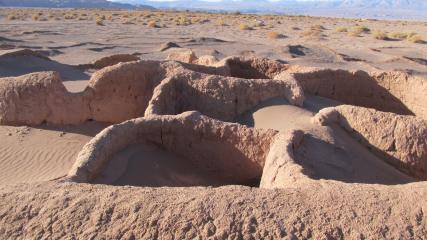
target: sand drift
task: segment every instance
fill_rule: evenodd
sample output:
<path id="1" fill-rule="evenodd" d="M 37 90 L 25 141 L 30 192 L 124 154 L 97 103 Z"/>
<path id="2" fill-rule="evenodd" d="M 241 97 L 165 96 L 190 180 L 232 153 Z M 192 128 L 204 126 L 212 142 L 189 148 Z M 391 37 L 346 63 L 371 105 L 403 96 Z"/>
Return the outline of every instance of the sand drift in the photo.
<path id="1" fill-rule="evenodd" d="M 171 54 L 167 61 L 134 61 L 134 56 L 121 55 L 103 58 L 90 66 L 105 67 L 94 73 L 84 92 L 70 93 L 64 86 L 60 74 L 53 72 L 40 72 L 0 79 L 0 123 L 4 125 L 79 124 L 89 121 L 105 122 L 113 125 L 101 132 L 83 147 L 66 179 L 73 182 L 147 186 L 203 186 L 242 185 L 272 188 L 290 187 L 298 183 L 308 183 L 323 179 L 354 183 L 400 184 L 427 179 L 427 86 L 424 79 L 397 72 L 372 73 L 310 68 L 292 66 L 268 59 L 232 57 L 217 61 L 212 57 L 197 58 L 191 51 Z M 281 120 L 261 128 L 255 113 L 251 124 L 241 121 L 243 115 L 277 105 L 264 105 L 272 99 L 280 99 L 280 106 L 288 106 L 289 112 L 281 112 Z M 16 51 L 5 56 L 28 56 L 28 51 Z M 314 96 L 328 104 L 310 103 Z M 288 123 L 286 130 L 279 126 Z M 299 117 L 299 122 L 292 121 L 294 117 Z"/>

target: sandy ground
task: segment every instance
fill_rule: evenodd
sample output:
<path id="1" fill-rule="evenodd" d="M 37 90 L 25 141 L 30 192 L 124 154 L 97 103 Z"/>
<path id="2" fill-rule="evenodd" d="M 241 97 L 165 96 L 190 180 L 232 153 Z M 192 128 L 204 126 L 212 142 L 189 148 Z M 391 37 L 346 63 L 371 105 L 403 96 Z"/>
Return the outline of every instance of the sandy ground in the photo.
<path id="1" fill-rule="evenodd" d="M 28 127 L 16 127 L 2 126 L 0 129 L 0 166 L 0 184 L 12 184 L 22 182 L 30 182 L 51 180 L 62 177 L 66 174 L 73 164 L 76 156 L 84 144 L 85 144 L 102 129 L 106 125 L 97 123 L 87 123 L 80 126 L 63 126 L 59 127 L 49 126 L 41 126 L 36 128 Z"/>
<path id="2" fill-rule="evenodd" d="M 70 65 L 84 64 L 104 56 L 119 53 L 135 53 L 144 59 L 164 59 L 168 52 L 159 52 L 160 44 L 173 41 L 183 47 L 193 48 L 200 55 L 213 54 L 221 58 L 230 55 L 252 54 L 310 66 L 325 66 L 334 68 L 371 70 L 380 69 L 388 70 L 397 69 L 412 71 L 423 75 L 427 74 L 426 58 L 427 59 L 426 45 L 409 42 L 405 40 L 378 40 L 373 38 L 373 33 L 362 33 L 355 37 L 345 32 L 336 32 L 337 27 L 347 27 L 349 32 L 355 26 L 364 26 L 372 31 L 381 30 L 390 33 L 416 32 L 425 40 L 427 36 L 427 25 L 422 22 L 413 22 L 335 19 L 331 18 L 287 17 L 255 17 L 211 15 L 203 16 L 208 22 L 191 24 L 186 26 L 177 25 L 170 20 L 183 15 L 170 13 L 163 16 L 154 16 L 150 18 L 136 17 L 127 20 L 132 24 L 122 24 L 127 19 L 118 17 L 104 21 L 104 26 L 97 26 L 94 19 L 87 20 L 67 19 L 45 21 L 21 20 L 7 20 L 8 12 L 4 10 L 0 13 L 3 17 L 0 22 L 1 30 L 0 41 L 4 44 L 29 48 L 40 52 L 63 64 Z M 267 26 L 256 27 L 252 30 L 242 30 L 238 27 L 242 24 L 252 26 L 261 21 Z M 319 35 L 309 36 L 304 34 L 314 27 L 323 29 Z M 166 27 L 154 28 L 146 27 L 147 22 L 157 20 L 159 26 L 165 23 Z M 278 39 L 272 39 L 267 36 L 272 32 L 276 32 L 285 36 Z M 218 26 L 221 20 L 224 26 Z M 98 14 L 109 15 L 102 12 Z"/>

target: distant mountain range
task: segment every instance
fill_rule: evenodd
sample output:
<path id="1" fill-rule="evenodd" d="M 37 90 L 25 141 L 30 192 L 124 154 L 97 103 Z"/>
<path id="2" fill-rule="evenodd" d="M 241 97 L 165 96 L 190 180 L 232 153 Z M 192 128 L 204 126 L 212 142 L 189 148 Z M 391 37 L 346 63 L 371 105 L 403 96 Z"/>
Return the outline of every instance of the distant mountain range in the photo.
<path id="1" fill-rule="evenodd" d="M 124 2 L 134 4 L 144 4 L 153 6 L 164 7 L 193 8 L 225 9 L 240 9 L 244 10 L 253 8 L 262 9 L 268 9 L 273 7 L 296 8 L 302 7 L 317 8 L 395 8 L 400 8 L 416 10 L 427 10 L 427 0 L 275 0 L 277 1 L 269 0 L 213 0 L 209 1 L 205 0 L 128 0 L 111 0 L 117 2 Z"/>
<path id="2" fill-rule="evenodd" d="M 301 15 L 327 16 L 338 17 L 368 18 L 391 19 L 420 20 L 427 20 L 427 0 L 0 0 L 0 6 L 29 7 L 64 8 L 116 8 L 131 9 L 139 7 L 148 9 L 154 7 L 159 8 L 183 10 L 231 11 L 237 11 L 249 13 L 269 13 L 278 14 Z"/>
<path id="3" fill-rule="evenodd" d="M 380 7 L 387 8 L 402 8 L 407 9 L 418 10 L 416 9 L 423 10 L 421 9 L 427 10 L 427 1 L 425 0 L 341 0 L 343 1 L 338 1 L 340 7 L 357 8 L 382 8 Z"/>
<path id="4" fill-rule="evenodd" d="M 236 11 L 256 13 L 298 14 L 307 15 L 332 16 L 339 17 L 372 18 L 399 19 L 427 20 L 427 0 L 275 0 L 214 0 L 176 0 L 172 1 L 162 0 L 111 0 L 133 4 L 145 4 L 160 8 L 189 9 L 220 11 Z"/>
<path id="5" fill-rule="evenodd" d="M 133 5 L 125 3 L 114 2 L 105 0 L 0 0 L 0 7 L 32 7 L 55 8 L 112 8 L 129 9 L 133 9 L 137 7 L 142 8 L 152 8 L 154 7 L 139 4 L 138 6 Z"/>

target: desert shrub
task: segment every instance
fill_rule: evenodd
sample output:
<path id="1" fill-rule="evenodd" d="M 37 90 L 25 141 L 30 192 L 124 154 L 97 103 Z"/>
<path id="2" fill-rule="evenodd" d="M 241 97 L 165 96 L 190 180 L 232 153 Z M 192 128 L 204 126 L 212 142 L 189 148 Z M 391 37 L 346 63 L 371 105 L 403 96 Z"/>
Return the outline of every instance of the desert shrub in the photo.
<path id="1" fill-rule="evenodd" d="M 95 22 L 96 24 L 96 25 L 100 26 L 104 26 L 104 23 L 102 19 L 98 17 Z"/>
<path id="2" fill-rule="evenodd" d="M 254 27 L 261 27 L 265 26 L 265 23 L 262 21 L 256 21 L 254 25 Z"/>
<path id="3" fill-rule="evenodd" d="M 323 33 L 323 27 L 319 27 L 320 25 L 316 26 L 309 27 L 311 28 L 301 33 L 301 36 L 304 37 L 316 39 L 320 39 L 324 37 L 325 35 Z"/>
<path id="4" fill-rule="evenodd" d="M 387 40 L 389 39 L 387 33 L 385 31 L 377 30 L 373 32 L 373 37 L 378 40 Z"/>
<path id="5" fill-rule="evenodd" d="M 151 21 L 149 22 L 148 22 L 147 26 L 151 28 L 157 28 L 158 26 L 156 21 Z"/>
<path id="6" fill-rule="evenodd" d="M 192 24 L 191 20 L 186 17 L 180 17 L 177 22 L 177 25 L 183 26 L 187 26 Z"/>
<path id="7" fill-rule="evenodd" d="M 133 19 L 126 19 L 121 23 L 127 25 L 135 24 L 133 21 Z"/>
<path id="8" fill-rule="evenodd" d="M 336 32 L 348 32 L 348 29 L 345 27 L 337 27 L 336 30 Z"/>
<path id="9" fill-rule="evenodd" d="M 34 21 L 38 21 L 40 17 L 41 16 L 37 14 L 33 14 L 32 17 L 32 18 Z"/>
<path id="10" fill-rule="evenodd" d="M 75 19 L 75 16 L 72 14 L 66 14 L 65 16 L 64 14 L 64 19 L 69 20 Z"/>
<path id="11" fill-rule="evenodd" d="M 7 17 L 8 20 L 16 20 L 19 18 L 17 16 L 13 14 L 9 14 Z"/>
<path id="12" fill-rule="evenodd" d="M 217 23 L 218 26 L 227 26 L 227 24 L 223 21 L 225 20 L 219 20 Z"/>
<path id="13" fill-rule="evenodd" d="M 276 39 L 285 38 L 285 35 L 282 34 L 277 32 L 271 32 L 269 33 L 268 34 L 268 38 L 272 39 Z"/>
<path id="14" fill-rule="evenodd" d="M 196 24 L 200 22 L 200 19 L 198 18 L 190 18 L 189 20 L 191 24 Z"/>
<path id="15" fill-rule="evenodd" d="M 424 43 L 424 41 L 422 37 L 418 34 L 413 34 L 415 35 L 411 35 L 407 37 L 407 39 L 409 42 L 416 43 Z"/>
<path id="16" fill-rule="evenodd" d="M 409 35 L 409 33 L 399 32 L 392 32 L 394 33 L 390 33 L 389 36 L 390 38 L 397 39 L 406 39 Z"/>
<path id="17" fill-rule="evenodd" d="M 311 30 L 320 31 L 326 30 L 326 28 L 324 26 L 320 25 L 314 25 L 310 27 Z"/>
<path id="18" fill-rule="evenodd" d="M 364 26 L 356 26 L 352 27 L 350 32 L 349 33 L 350 36 L 354 36 L 356 37 L 361 35 L 359 34 L 365 33 L 369 33 L 370 31 L 370 29 Z"/>
<path id="19" fill-rule="evenodd" d="M 415 32 L 410 32 L 409 34 L 408 32 L 407 38 L 413 37 L 414 36 L 419 34 Z"/>
<path id="20" fill-rule="evenodd" d="M 271 29 L 275 27 L 271 24 L 269 24 L 265 26 L 267 29 Z"/>
<path id="21" fill-rule="evenodd" d="M 241 24 L 240 26 L 239 24 L 239 29 L 242 30 L 252 30 L 252 27 L 251 27 L 246 24 Z"/>

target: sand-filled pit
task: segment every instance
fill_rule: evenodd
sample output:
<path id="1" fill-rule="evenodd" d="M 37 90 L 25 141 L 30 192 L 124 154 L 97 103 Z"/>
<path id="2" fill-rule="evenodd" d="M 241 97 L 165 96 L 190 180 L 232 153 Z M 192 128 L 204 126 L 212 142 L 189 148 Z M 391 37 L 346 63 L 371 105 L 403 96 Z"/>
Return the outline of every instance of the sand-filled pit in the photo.
<path id="1" fill-rule="evenodd" d="M 116 125 L 111 126 L 100 133 L 85 146 L 79 154 L 76 161 L 67 178 L 75 182 L 87 182 L 91 183 L 104 182 L 123 184 L 140 184 L 173 186 L 224 185 L 246 185 L 257 186 L 261 177 L 263 165 L 269 149 L 269 145 L 277 132 L 272 130 L 256 130 L 237 124 L 223 122 L 206 117 L 197 112 L 187 112 L 176 116 L 157 116 L 135 119 Z"/>
<path id="2" fill-rule="evenodd" d="M 299 82 L 306 93 L 336 100 L 346 104 L 376 109 L 380 111 L 397 113 L 403 115 L 414 115 L 426 119 L 427 100 L 425 79 L 402 72 L 377 72 L 351 71 L 324 69 L 296 68 L 290 70 L 289 75 L 285 72 L 281 75 L 274 77 L 277 79 L 287 78 L 290 74 L 297 82 Z"/>
<path id="3" fill-rule="evenodd" d="M 239 57 L 228 57 L 215 64 L 215 66 L 224 68 L 228 70 L 228 74 L 233 77 L 243 78 L 250 79 L 273 79 L 275 75 L 276 75 L 283 71 L 287 70 L 289 66 L 278 61 L 276 61 L 265 58 L 249 57 L 251 58 Z"/>
<path id="4" fill-rule="evenodd" d="M 201 167 L 196 166 L 190 159 L 191 155 L 187 157 L 180 157 L 160 147 L 153 144 L 134 144 L 127 147 L 113 156 L 110 162 L 103 172 L 92 182 L 98 184 L 107 184 L 121 186 L 128 185 L 135 186 L 158 187 L 179 187 L 202 186 L 218 186 L 239 184 L 258 187 L 259 183 L 259 179 L 254 179 L 254 181 L 245 183 L 241 182 L 229 182 L 220 176 L 217 172 Z"/>
<path id="5" fill-rule="evenodd" d="M 272 129 L 280 131 L 290 131 L 296 129 L 302 129 L 313 128 L 311 119 L 320 108 L 340 105 L 341 103 L 333 100 L 317 96 L 306 95 L 302 106 L 296 106 L 289 103 L 289 101 L 283 98 L 274 98 L 264 101 L 257 105 L 252 109 L 243 114 L 238 117 L 238 122 L 242 124 L 257 128 Z"/>
<path id="6" fill-rule="evenodd" d="M 344 130 L 337 128 L 327 129 L 322 135 L 313 134 L 309 133 L 304 135 L 299 147 L 294 151 L 295 157 L 295 163 L 303 167 L 303 173 L 312 179 L 318 179 L 333 180 L 351 183 L 382 184 L 386 185 L 410 183 L 416 181 L 415 179 L 398 170 L 370 151 L 354 139 L 349 136 Z"/>
<path id="7" fill-rule="evenodd" d="M 312 119 L 318 110 L 330 106 L 342 105 L 337 101 L 321 97 L 308 95 L 302 107 L 290 105 L 285 99 L 278 98 L 269 100 L 262 103 L 252 110 L 242 116 L 239 122 L 246 125 L 261 129 L 274 129 L 286 133 L 295 130 L 302 130 L 304 135 L 298 145 L 294 150 L 294 164 L 301 165 L 303 174 L 312 179 L 319 179 L 334 180 L 352 183 L 393 184 L 398 184 L 411 182 L 416 180 L 389 165 L 383 160 L 353 138 L 346 132 L 338 126 L 321 127 L 315 123 Z"/>
<path id="8" fill-rule="evenodd" d="M 304 94 L 301 88 L 296 81 L 288 80 L 281 81 L 268 79 L 246 79 L 205 74 L 196 73 L 189 77 L 188 74 L 184 75 L 177 75 L 174 77 L 165 79 L 155 88 L 154 93 L 145 113 L 145 116 L 156 115 L 171 115 L 193 110 L 198 111 L 208 116 L 225 121 L 237 121 L 240 115 L 251 109 L 262 102 L 274 98 L 278 98 L 285 99 L 293 105 L 302 105 L 304 98 Z"/>
<path id="9" fill-rule="evenodd" d="M 381 158 L 398 169 L 412 176 L 421 180 L 427 179 L 427 143 L 426 139 L 427 127 L 427 122 L 423 119 L 412 116 L 404 116 L 392 113 L 382 112 L 373 109 L 344 105 L 336 107 L 322 109 L 312 120 L 319 125 L 337 125 L 341 127 L 355 139 L 361 143 Z"/>

